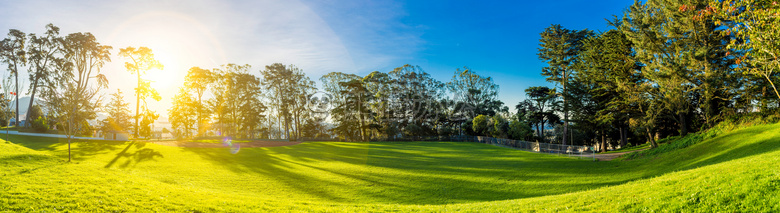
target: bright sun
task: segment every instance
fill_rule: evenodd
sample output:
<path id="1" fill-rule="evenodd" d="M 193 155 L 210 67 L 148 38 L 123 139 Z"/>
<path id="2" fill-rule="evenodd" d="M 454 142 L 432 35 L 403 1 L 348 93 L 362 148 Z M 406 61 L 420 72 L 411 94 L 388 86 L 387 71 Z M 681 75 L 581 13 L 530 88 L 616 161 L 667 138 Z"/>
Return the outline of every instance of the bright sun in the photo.
<path id="1" fill-rule="evenodd" d="M 163 48 L 153 49 L 155 58 L 163 65 L 163 70 L 157 69 L 148 70 L 142 78 L 151 81 L 152 86 L 158 88 L 164 88 L 169 86 L 171 81 L 178 78 L 182 68 L 180 62 L 177 58 L 175 54 L 170 53 L 165 49 Z"/>
<path id="2" fill-rule="evenodd" d="M 207 69 L 214 68 L 226 62 L 224 52 L 221 47 L 221 43 L 206 26 L 202 25 L 197 19 L 173 12 L 159 11 L 154 11 L 135 16 L 116 26 L 110 35 L 108 41 L 117 48 L 132 47 L 147 47 L 151 49 L 155 58 L 163 65 L 163 69 L 156 69 L 148 70 L 140 77 L 151 82 L 151 86 L 161 94 L 162 101 L 150 101 L 150 107 L 159 112 L 165 112 L 168 108 L 171 100 L 182 85 L 187 72 L 191 67 L 196 66 Z M 127 91 L 131 94 L 136 85 L 134 77 L 130 82 L 126 78 L 130 75 L 123 67 L 124 60 L 118 60 L 116 69 L 121 71 L 113 76 L 119 83 L 113 84 L 123 91 Z"/>

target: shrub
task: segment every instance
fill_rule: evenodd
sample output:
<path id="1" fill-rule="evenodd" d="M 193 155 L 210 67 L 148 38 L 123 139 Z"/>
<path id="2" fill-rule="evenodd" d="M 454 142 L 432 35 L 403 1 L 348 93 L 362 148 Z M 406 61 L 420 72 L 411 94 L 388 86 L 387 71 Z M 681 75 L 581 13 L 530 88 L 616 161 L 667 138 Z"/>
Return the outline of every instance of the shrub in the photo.
<path id="1" fill-rule="evenodd" d="M 485 115 L 479 115 L 473 119 L 472 122 L 472 129 L 475 134 L 481 136 L 487 136 L 489 135 L 488 128 L 488 121 L 490 117 Z"/>
<path id="2" fill-rule="evenodd" d="M 46 132 L 48 131 L 50 127 L 47 121 L 44 117 L 38 116 L 35 120 L 30 123 L 30 124 L 32 128 L 35 132 Z"/>

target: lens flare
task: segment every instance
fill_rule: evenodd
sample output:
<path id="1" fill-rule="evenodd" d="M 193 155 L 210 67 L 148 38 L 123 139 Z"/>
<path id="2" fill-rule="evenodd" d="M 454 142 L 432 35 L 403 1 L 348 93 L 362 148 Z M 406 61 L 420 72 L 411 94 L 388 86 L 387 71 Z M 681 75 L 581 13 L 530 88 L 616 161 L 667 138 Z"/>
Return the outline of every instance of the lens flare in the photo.
<path id="1" fill-rule="evenodd" d="M 240 145 L 237 143 L 236 143 L 231 147 L 230 151 L 232 154 L 236 154 L 238 153 L 240 149 Z"/>
<path id="2" fill-rule="evenodd" d="M 223 143 L 224 146 L 229 147 L 232 145 L 232 139 L 228 137 L 227 137 L 225 138 L 224 138 L 222 143 Z"/>
<path id="3" fill-rule="evenodd" d="M 233 143 L 231 138 L 229 137 L 227 137 L 223 139 L 223 142 L 222 142 L 225 147 L 229 147 L 232 154 L 234 154 L 238 153 L 240 149 L 240 145 L 237 143 Z"/>

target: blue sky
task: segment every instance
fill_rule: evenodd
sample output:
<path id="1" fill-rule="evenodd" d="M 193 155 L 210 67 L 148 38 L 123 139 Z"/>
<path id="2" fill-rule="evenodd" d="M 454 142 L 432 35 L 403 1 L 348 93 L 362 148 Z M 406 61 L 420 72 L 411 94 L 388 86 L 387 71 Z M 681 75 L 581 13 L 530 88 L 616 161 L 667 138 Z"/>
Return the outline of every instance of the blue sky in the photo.
<path id="1" fill-rule="evenodd" d="M 386 43 L 379 42 L 377 51 L 385 51 L 395 54 L 394 64 L 383 64 L 365 65 L 365 67 L 385 71 L 406 63 L 420 66 L 440 80 L 447 81 L 451 78 L 456 68 L 467 66 L 481 74 L 493 77 L 500 87 L 500 99 L 511 108 L 524 97 L 523 90 L 528 87 L 542 85 L 552 86 L 540 76 L 541 68 L 546 65 L 536 57 L 539 33 L 552 24 L 560 24 L 569 29 L 590 29 L 598 32 L 610 29 L 605 20 L 621 14 L 634 1 L 616 0 L 608 1 L 407 1 L 379 4 L 372 3 L 360 4 L 343 4 L 337 0 L 324 3 L 317 1 L 307 2 L 326 20 L 340 37 L 349 39 L 346 45 L 352 49 L 357 49 L 371 36 L 351 35 L 355 26 L 366 27 L 355 23 L 381 14 L 385 17 L 375 21 L 395 37 L 406 39 L 401 41 L 392 38 Z M 374 8 L 366 10 L 361 8 Z"/>
<path id="2" fill-rule="evenodd" d="M 111 87 L 106 93 L 122 89 L 129 103 L 134 101 L 129 97 L 135 82 L 125 80 L 133 78 L 123 67 L 124 59 L 115 56 L 119 49 L 128 46 L 150 46 L 165 66 L 164 70 L 151 71 L 145 78 L 152 79 L 163 97 L 162 101 L 151 104 L 153 108 L 165 115 L 171 99 L 182 83 L 183 77 L 189 67 L 215 68 L 224 63 L 250 64 L 254 73 L 266 65 L 276 62 L 295 64 L 315 80 L 327 72 L 338 71 L 363 75 L 375 70 L 386 72 L 405 64 L 418 65 L 441 81 L 449 81 L 456 68 L 467 66 L 481 74 L 493 77 L 500 88 L 499 98 L 511 108 L 524 97 L 523 90 L 529 86 L 548 85 L 539 74 L 544 65 L 536 56 L 540 31 L 552 24 L 560 24 L 567 28 L 601 31 L 609 29 L 604 19 L 620 13 L 634 1 L 431 1 L 344 1 L 336 0 L 240 1 L 198 0 L 185 1 L 163 0 L 112 1 L 94 0 L 28 0 L 28 1 L 0 1 L 0 30 L 19 29 L 25 32 L 42 34 L 45 24 L 52 23 L 62 28 L 62 34 L 77 32 L 91 32 L 104 44 L 114 46 L 112 61 L 102 69 L 109 78 Z"/>

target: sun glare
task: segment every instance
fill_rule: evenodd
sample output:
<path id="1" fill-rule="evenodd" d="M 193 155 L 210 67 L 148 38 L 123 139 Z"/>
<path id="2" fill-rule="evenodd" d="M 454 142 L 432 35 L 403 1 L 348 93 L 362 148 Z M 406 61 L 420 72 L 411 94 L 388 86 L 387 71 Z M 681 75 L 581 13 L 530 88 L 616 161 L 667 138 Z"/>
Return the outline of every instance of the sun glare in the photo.
<path id="1" fill-rule="evenodd" d="M 175 53 L 170 52 L 164 48 L 159 48 L 157 49 L 153 49 L 155 58 L 163 65 L 163 69 L 156 69 L 148 70 L 142 78 L 151 81 L 152 86 L 158 88 L 164 88 L 170 86 L 170 82 L 183 76 L 181 72 L 184 70 L 181 66 L 180 62 L 177 57 Z"/>
<path id="2" fill-rule="evenodd" d="M 151 49 L 155 58 L 163 65 L 163 69 L 154 69 L 145 71 L 142 78 L 151 82 L 151 86 L 157 90 L 164 100 L 172 98 L 182 84 L 187 71 L 190 67 L 197 66 L 205 68 L 214 68 L 225 61 L 220 42 L 216 39 L 210 30 L 196 19 L 183 14 L 166 11 L 153 11 L 137 15 L 116 26 L 110 35 L 108 40 L 118 48 L 143 46 Z M 151 105 L 159 111 L 164 111 L 170 103 L 169 101 L 151 102 Z M 123 91 L 131 91 L 135 86 L 135 80 L 119 83 L 124 86 Z M 123 74 L 115 76 L 123 82 L 122 76 L 128 75 L 122 66 L 116 69 L 121 69 Z"/>

